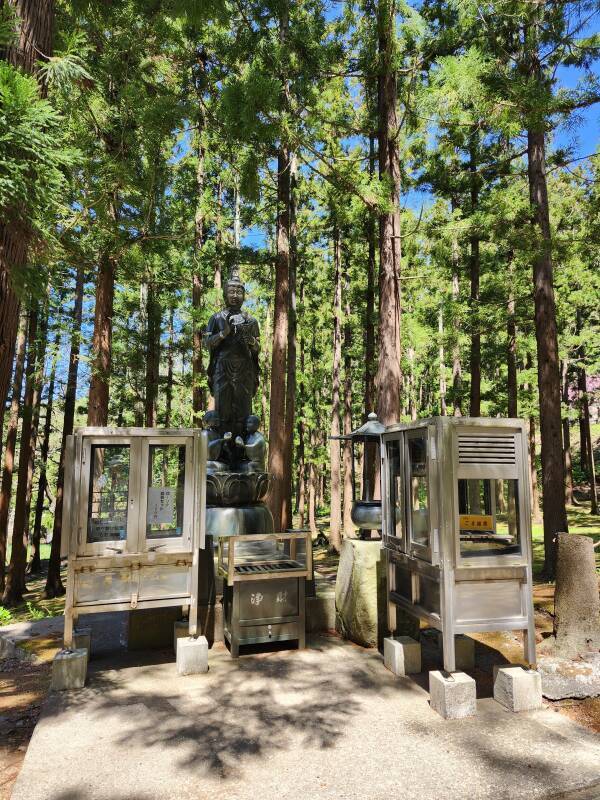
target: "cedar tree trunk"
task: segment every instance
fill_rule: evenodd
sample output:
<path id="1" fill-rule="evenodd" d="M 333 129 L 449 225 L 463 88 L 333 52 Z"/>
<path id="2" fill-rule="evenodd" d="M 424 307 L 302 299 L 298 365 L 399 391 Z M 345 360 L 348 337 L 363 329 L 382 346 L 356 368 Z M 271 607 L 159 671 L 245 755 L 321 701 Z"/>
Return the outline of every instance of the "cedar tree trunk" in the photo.
<path id="1" fill-rule="evenodd" d="M 341 407 L 340 396 L 341 346 L 341 280 L 340 233 L 336 223 L 334 223 L 333 240 L 334 284 L 333 355 L 332 378 L 332 403 L 330 436 L 330 469 L 331 475 L 330 498 L 330 545 L 335 551 L 340 552 L 341 546 L 341 490 L 341 462 L 340 443 L 337 438 L 340 434 L 340 413 Z"/>
<path id="2" fill-rule="evenodd" d="M 269 423 L 269 443 L 268 472 L 274 477 L 269 496 L 269 505 L 273 516 L 275 530 L 280 532 L 284 514 L 286 449 L 291 444 L 285 440 L 286 432 L 285 420 L 287 360 L 290 259 L 289 225 L 290 219 L 290 173 L 291 163 L 289 150 L 282 145 L 278 152 L 277 203 L 275 291 L 271 371 Z"/>
<path id="3" fill-rule="evenodd" d="M 554 577 L 556 565 L 555 548 L 555 539 L 557 532 L 568 532 L 564 487 L 564 462 L 561 429 L 561 405 L 558 342 L 553 280 L 552 248 L 546 175 L 544 131 L 532 128 L 528 132 L 528 175 L 531 207 L 538 236 L 538 248 L 533 260 L 533 272 L 540 420 L 544 533 L 544 574 L 549 579 Z"/>
<path id="4" fill-rule="evenodd" d="M 114 295 L 115 261 L 111 254 L 103 253 L 100 259 L 97 280 L 94 325 L 92 344 L 92 374 L 89 392 L 88 417 L 87 422 L 88 426 L 106 426 L 108 422 L 109 396 L 109 383 L 111 366 L 112 322 Z"/>
<path id="5" fill-rule="evenodd" d="M 392 0 L 379 0 L 377 17 L 378 35 L 379 73 L 378 77 L 379 171 L 380 177 L 389 187 L 389 209 L 379 214 L 379 357 L 376 381 L 378 396 L 378 417 L 383 424 L 387 425 L 397 421 L 400 413 L 402 380 L 401 369 L 401 344 L 400 340 L 401 306 L 400 274 L 401 264 L 401 235 L 399 202 L 401 177 L 398 145 L 397 86 L 394 67 L 396 3 Z"/>
<path id="6" fill-rule="evenodd" d="M 19 414 L 27 339 L 28 313 L 22 310 L 20 317 L 18 333 L 10 415 L 8 423 L 0 497 L 0 591 L 3 592 L 5 587 L 5 573 L 9 511 L 12 488 Z"/>
<path id="7" fill-rule="evenodd" d="M 60 333 L 58 330 L 55 335 L 54 352 L 49 380 L 43 436 L 40 451 L 38 492 L 37 494 L 32 543 L 32 554 L 28 568 L 31 573 L 39 572 L 41 568 L 40 548 L 41 536 L 42 518 L 47 487 L 47 466 L 51 429 L 52 413 L 58 353 L 60 342 Z"/>
<path id="8" fill-rule="evenodd" d="M 18 478 L 12 536 L 12 551 L 2 601 L 5 606 L 14 606 L 20 603 L 26 590 L 25 581 L 27 542 L 24 538 L 25 530 L 26 501 L 33 416 L 35 401 L 35 377 L 37 354 L 37 310 L 31 310 L 29 318 L 26 377 L 26 386 L 22 409 L 22 423 L 19 459 Z"/>
<path id="9" fill-rule="evenodd" d="M 84 275 L 83 266 L 78 266 L 76 278 L 72 329 L 67 382 L 64 405 L 62 438 L 57 480 L 52 543 L 46 585 L 44 591 L 44 597 L 50 598 L 63 595 L 65 591 L 61 579 L 60 571 L 61 561 L 61 547 L 62 517 L 64 497 L 64 478 L 67 437 L 73 433 L 79 360 L 84 288 Z"/>

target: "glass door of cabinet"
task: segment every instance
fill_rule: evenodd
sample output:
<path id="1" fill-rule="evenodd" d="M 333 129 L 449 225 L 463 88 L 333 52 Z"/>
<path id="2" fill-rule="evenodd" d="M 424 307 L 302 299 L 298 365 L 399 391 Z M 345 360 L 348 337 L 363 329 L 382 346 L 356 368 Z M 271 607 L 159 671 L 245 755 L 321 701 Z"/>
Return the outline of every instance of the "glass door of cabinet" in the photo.
<path id="1" fill-rule="evenodd" d="M 383 534 L 385 538 L 390 537 L 391 541 L 400 547 L 403 551 L 408 552 L 405 531 L 404 513 L 403 470 L 402 456 L 403 450 L 403 434 L 398 434 L 394 438 L 384 439 L 383 448 L 385 455 L 382 473 L 384 516 L 384 523 Z"/>
<path id="2" fill-rule="evenodd" d="M 428 428 L 406 431 L 405 446 L 405 483 L 406 521 L 410 552 L 414 555 L 431 561 L 431 530 L 430 473 L 428 435 Z"/>
<path id="3" fill-rule="evenodd" d="M 190 551 L 192 544 L 192 515 L 194 488 L 193 459 L 193 439 L 189 437 L 150 437 L 143 442 L 141 466 L 143 490 L 140 499 L 139 551 L 163 552 L 171 550 Z"/>
<path id="4" fill-rule="evenodd" d="M 139 512 L 139 443 L 123 437 L 84 437 L 81 450 L 80 493 L 78 528 L 78 551 L 85 555 L 115 555 L 126 551 L 135 552 L 137 540 L 137 523 Z"/>

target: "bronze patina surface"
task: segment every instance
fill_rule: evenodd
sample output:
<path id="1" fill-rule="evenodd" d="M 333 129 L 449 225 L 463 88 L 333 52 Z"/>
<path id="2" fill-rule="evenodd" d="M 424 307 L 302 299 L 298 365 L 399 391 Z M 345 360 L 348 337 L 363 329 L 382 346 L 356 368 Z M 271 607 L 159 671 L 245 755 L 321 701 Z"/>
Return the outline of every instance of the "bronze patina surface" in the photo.
<path id="1" fill-rule="evenodd" d="M 215 410 L 219 419 L 219 432 L 224 435 L 228 433 L 241 437 L 247 417 L 252 414 L 252 400 L 258 388 L 259 327 L 257 321 L 242 308 L 245 297 L 244 286 L 235 272 L 224 288 L 225 308 L 210 317 L 205 335 L 205 343 L 210 353 L 208 372 L 209 387 L 215 399 Z"/>

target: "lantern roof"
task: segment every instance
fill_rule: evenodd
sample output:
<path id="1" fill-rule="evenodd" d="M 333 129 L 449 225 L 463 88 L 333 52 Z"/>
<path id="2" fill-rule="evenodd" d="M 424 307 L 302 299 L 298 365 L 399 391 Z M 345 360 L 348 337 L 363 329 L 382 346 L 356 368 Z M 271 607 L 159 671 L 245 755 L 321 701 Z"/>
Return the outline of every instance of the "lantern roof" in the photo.
<path id="1" fill-rule="evenodd" d="M 368 416 L 368 420 L 361 426 L 357 429 L 346 435 L 335 436 L 329 438 L 343 441 L 363 442 L 370 441 L 378 441 L 380 436 L 385 430 L 385 426 L 379 421 L 376 412 L 371 412 Z"/>

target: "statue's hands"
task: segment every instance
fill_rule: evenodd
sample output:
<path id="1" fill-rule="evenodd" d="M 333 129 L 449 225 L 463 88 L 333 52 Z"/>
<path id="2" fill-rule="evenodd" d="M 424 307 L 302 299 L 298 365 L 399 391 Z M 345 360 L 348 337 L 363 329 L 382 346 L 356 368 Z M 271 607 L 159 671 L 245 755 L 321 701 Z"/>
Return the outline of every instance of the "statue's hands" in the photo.
<path id="1" fill-rule="evenodd" d="M 236 436 L 235 443 L 238 447 L 244 447 L 244 442 L 241 436 L 237 435 L 239 436 Z"/>
<path id="2" fill-rule="evenodd" d="M 223 339 L 227 337 L 231 332 L 231 326 L 227 318 L 225 316 L 223 319 L 223 328 L 220 333 L 221 337 Z"/>

